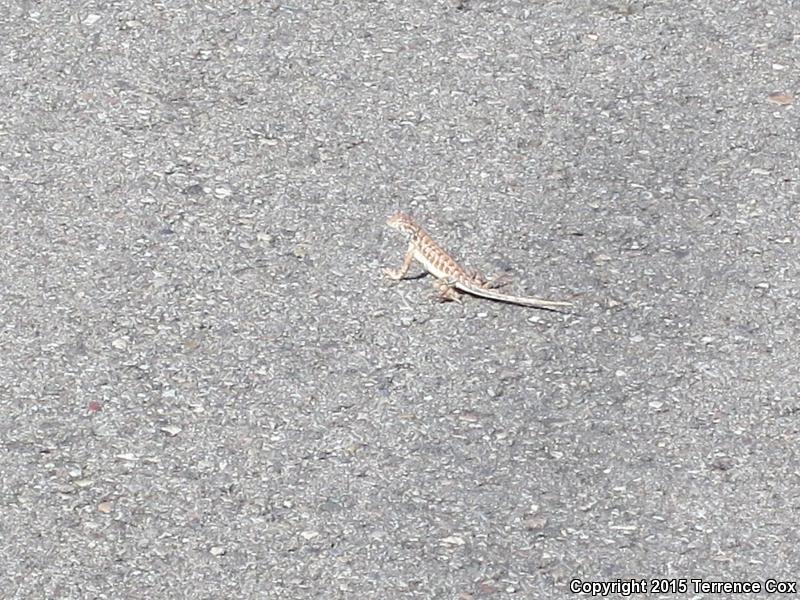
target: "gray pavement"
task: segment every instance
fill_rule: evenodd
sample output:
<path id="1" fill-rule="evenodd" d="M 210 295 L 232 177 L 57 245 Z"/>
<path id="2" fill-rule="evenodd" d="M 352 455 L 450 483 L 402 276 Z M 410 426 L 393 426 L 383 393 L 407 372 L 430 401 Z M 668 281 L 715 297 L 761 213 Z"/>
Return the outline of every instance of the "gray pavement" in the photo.
<path id="1" fill-rule="evenodd" d="M 570 582 L 671 579 L 676 587 L 651 598 L 719 598 L 687 581 L 800 581 L 800 359 L 800 284 L 797 85 L 799 4 L 792 2 L 709 0 L 701 2 L 490 1 L 65 3 L 3 2 L 0 23 L 0 592 L 2 598 L 447 598 L 571 598 Z M 411 211 L 470 267 L 511 276 L 513 292 L 577 300 L 574 314 L 562 315 L 487 302 L 435 303 L 428 279 L 387 282 L 379 269 L 399 266 L 405 243 L 382 223 L 398 207 Z"/>

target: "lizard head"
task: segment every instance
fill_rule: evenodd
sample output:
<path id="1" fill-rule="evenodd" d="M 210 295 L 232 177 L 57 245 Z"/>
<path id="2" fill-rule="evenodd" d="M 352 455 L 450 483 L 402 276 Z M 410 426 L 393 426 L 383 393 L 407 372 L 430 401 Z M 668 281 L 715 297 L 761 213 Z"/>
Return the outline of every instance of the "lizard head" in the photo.
<path id="1" fill-rule="evenodd" d="M 417 232 L 418 227 L 411 216 L 402 212 L 397 212 L 387 220 L 387 225 L 404 233 L 409 235 L 413 235 Z"/>

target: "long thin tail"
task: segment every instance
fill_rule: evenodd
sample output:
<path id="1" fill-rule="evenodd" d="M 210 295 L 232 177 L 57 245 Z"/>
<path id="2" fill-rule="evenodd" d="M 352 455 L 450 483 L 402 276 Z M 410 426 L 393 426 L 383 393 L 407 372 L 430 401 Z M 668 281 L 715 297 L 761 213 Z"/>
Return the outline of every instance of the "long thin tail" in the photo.
<path id="1" fill-rule="evenodd" d="M 572 303 L 564 301 L 554 301 L 532 297 L 522 297 L 505 294 L 489 289 L 470 286 L 457 286 L 463 291 L 473 295 L 501 302 L 511 303 L 520 305 L 548 310 L 555 310 L 572 306 Z"/>

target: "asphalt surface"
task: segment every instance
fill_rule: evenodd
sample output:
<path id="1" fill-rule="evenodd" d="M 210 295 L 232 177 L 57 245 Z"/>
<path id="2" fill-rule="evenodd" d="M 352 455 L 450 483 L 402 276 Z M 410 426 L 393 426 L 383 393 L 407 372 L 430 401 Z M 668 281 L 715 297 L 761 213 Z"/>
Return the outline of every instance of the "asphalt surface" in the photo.
<path id="1" fill-rule="evenodd" d="M 2 598 L 449 598 L 571 598 L 570 582 L 671 579 L 676 587 L 647 597 L 730 598 L 694 588 L 689 581 L 800 581 L 800 359 L 800 284 L 797 85 L 799 6 L 792 2 L 709 0 L 700 3 L 563 1 L 247 2 L 46 2 L 4 2 L 0 22 L 0 592 Z M 511 291 L 576 301 L 575 312 L 564 315 L 476 300 L 437 304 L 428 279 L 387 282 L 380 269 L 400 265 L 405 243 L 383 223 L 399 207 L 412 212 L 469 267 L 512 277 Z"/>

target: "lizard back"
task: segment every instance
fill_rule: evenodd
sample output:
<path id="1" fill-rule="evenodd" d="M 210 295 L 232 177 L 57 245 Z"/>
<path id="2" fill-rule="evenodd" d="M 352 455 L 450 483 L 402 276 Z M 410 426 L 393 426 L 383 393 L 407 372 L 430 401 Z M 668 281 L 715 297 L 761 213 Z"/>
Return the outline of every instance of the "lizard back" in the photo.
<path id="1" fill-rule="evenodd" d="M 475 285 L 475 283 L 464 268 L 419 225 L 418 230 L 412 241 L 415 247 L 415 257 L 434 276 L 469 285 Z"/>

